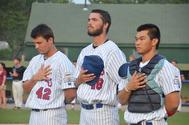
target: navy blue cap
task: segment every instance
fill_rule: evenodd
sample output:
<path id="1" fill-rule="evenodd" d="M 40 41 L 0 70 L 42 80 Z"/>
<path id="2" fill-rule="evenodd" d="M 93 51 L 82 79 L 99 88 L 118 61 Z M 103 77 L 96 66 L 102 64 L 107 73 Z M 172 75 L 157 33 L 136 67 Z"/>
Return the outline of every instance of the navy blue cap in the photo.
<path id="1" fill-rule="evenodd" d="M 103 71 L 104 67 L 104 63 L 101 57 L 96 55 L 92 55 L 88 56 L 85 56 L 84 59 L 82 66 L 84 70 L 88 70 L 87 73 L 92 73 L 96 76 L 93 80 L 86 82 L 88 84 L 92 86 L 92 85 L 96 84 L 96 83 L 98 80 L 100 76 L 102 71 Z"/>
<path id="2" fill-rule="evenodd" d="M 120 67 L 118 72 L 119 76 L 123 78 L 124 79 L 128 78 L 127 77 L 127 74 L 128 70 L 127 72 L 129 65 L 129 63 L 126 63 L 124 64 Z"/>

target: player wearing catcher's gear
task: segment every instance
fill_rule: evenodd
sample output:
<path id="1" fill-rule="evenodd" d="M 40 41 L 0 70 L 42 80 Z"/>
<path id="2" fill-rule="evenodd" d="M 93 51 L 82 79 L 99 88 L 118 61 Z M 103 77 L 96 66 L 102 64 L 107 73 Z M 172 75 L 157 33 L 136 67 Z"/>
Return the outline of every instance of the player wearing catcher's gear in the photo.
<path id="1" fill-rule="evenodd" d="M 129 67 L 127 70 L 128 82 L 125 83 L 125 85 L 119 85 L 119 91 L 118 96 L 121 104 L 129 104 L 125 112 L 124 118 L 129 125 L 167 125 L 167 120 L 166 122 L 167 117 L 173 115 L 177 110 L 179 103 L 180 98 L 179 96 L 179 92 L 181 89 L 181 83 L 179 70 L 171 64 L 163 57 L 159 55 L 157 51 L 160 41 L 160 33 L 159 29 L 156 25 L 152 24 L 145 24 L 137 27 L 137 33 L 135 39 L 135 44 L 136 50 L 142 57 L 130 62 Z"/>
<path id="2" fill-rule="evenodd" d="M 92 37 L 93 43 L 82 49 L 77 61 L 76 74 L 77 79 L 76 80 L 76 84 L 78 87 L 77 93 L 77 97 L 81 104 L 80 125 L 119 125 L 118 109 L 116 105 L 117 105 L 118 101 L 116 95 L 116 91 L 117 83 L 119 83 L 121 79 L 117 73 L 119 68 L 122 64 L 126 62 L 125 57 L 123 53 L 114 42 L 108 39 L 107 36 L 108 31 L 111 24 L 111 19 L 109 14 L 107 11 L 96 9 L 97 10 L 92 10 L 88 18 L 88 35 Z M 97 80 L 95 85 L 93 80 Z M 97 73 L 102 70 L 100 75 Z"/>
<path id="3" fill-rule="evenodd" d="M 36 48 L 40 54 L 32 58 L 24 74 L 23 80 L 24 82 L 23 87 L 25 91 L 30 93 L 25 106 L 31 108 L 31 113 L 29 123 L 29 125 L 67 125 L 67 117 L 65 109 L 65 102 L 71 102 L 74 98 L 76 94 L 76 91 L 72 74 L 75 70 L 73 65 L 69 59 L 61 52 L 57 50 L 54 44 L 54 37 L 53 32 L 48 26 L 44 24 L 40 24 L 32 30 L 31 35 Z"/>

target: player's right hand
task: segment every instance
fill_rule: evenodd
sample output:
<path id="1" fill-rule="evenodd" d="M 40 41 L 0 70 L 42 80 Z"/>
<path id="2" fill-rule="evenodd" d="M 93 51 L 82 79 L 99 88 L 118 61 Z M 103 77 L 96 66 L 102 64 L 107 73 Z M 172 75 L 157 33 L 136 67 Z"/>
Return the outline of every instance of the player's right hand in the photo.
<path id="1" fill-rule="evenodd" d="M 146 78 L 148 77 L 144 74 L 146 73 L 138 73 L 135 71 L 130 80 L 128 84 L 127 83 L 127 88 L 129 91 L 136 90 L 142 88 L 144 88 L 146 86 L 147 80 Z"/>
<path id="2" fill-rule="evenodd" d="M 80 73 L 77 79 L 76 78 L 76 82 L 78 85 L 82 83 L 85 83 L 92 80 L 96 77 L 93 73 L 87 73 L 88 70 L 81 69 Z"/>
<path id="3" fill-rule="evenodd" d="M 42 65 L 35 75 L 34 74 L 33 78 L 35 81 L 48 80 L 48 74 L 49 76 L 52 72 L 52 70 L 50 66 L 51 65 L 46 66 Z"/>

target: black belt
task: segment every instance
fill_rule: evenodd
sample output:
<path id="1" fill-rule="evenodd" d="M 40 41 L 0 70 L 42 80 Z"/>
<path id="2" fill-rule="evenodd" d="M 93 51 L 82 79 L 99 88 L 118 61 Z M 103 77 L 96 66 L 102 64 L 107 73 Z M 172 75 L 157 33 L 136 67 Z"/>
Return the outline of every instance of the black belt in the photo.
<path id="1" fill-rule="evenodd" d="M 92 104 L 85 104 L 81 103 L 81 107 L 88 110 L 91 110 L 95 108 L 102 108 L 103 106 L 103 104 L 102 103 Z"/>
<path id="2" fill-rule="evenodd" d="M 146 120 L 145 125 L 153 125 L 152 122 L 148 121 L 147 122 Z M 142 122 L 142 121 L 135 124 L 128 124 L 131 125 L 142 125 Z"/>
<path id="3" fill-rule="evenodd" d="M 139 122 L 135 124 L 128 124 L 131 125 L 142 125 L 142 122 Z"/>
<path id="4" fill-rule="evenodd" d="M 33 111 L 37 112 L 50 110 L 57 109 L 61 109 L 63 107 L 56 107 L 58 108 L 54 108 L 42 109 L 30 109 Z"/>
<path id="5" fill-rule="evenodd" d="M 50 110 L 48 109 L 32 109 L 32 111 L 38 112 Z"/>

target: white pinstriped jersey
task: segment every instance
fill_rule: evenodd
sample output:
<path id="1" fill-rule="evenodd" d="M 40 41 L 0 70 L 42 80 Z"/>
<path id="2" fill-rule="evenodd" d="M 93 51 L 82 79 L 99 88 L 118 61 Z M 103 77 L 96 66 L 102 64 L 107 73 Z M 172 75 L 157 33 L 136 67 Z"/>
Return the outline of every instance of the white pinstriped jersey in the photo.
<path id="1" fill-rule="evenodd" d="M 91 44 L 84 48 L 81 52 L 78 58 L 77 62 L 76 73 L 76 77 L 78 76 L 83 62 L 84 57 L 88 55 L 97 55 L 101 57 L 104 62 L 104 70 L 101 74 L 100 78 L 97 83 L 93 86 L 92 86 L 85 84 L 81 84 L 78 89 L 77 92 L 78 100 L 83 103 L 92 104 L 98 102 L 100 102 L 104 104 L 113 105 L 113 106 L 117 104 L 116 90 L 117 86 L 121 79 L 118 74 L 118 70 L 121 65 L 126 62 L 126 61 L 125 57 L 123 53 L 113 41 L 109 40 L 108 41 L 101 45 L 96 48 L 93 48 L 93 45 Z"/>
<path id="2" fill-rule="evenodd" d="M 156 83 L 162 88 L 164 95 L 166 95 L 172 92 L 176 91 L 180 91 L 181 89 L 181 84 L 180 73 L 178 69 L 166 60 L 165 60 L 162 68 L 156 76 L 155 79 Z M 128 123 L 136 123 L 145 120 L 161 120 L 167 117 L 166 110 L 165 111 L 165 106 L 161 106 L 163 107 L 159 109 L 159 110 L 148 113 L 132 113 L 127 110 L 125 111 L 124 118 Z M 119 86 L 119 90 L 122 90 L 124 86 L 126 86 L 127 82 L 125 85 L 121 85 Z M 147 63 L 143 64 L 140 64 L 140 68 L 148 64 Z"/>
<path id="3" fill-rule="evenodd" d="M 64 95 L 63 90 L 69 88 L 73 88 L 75 87 L 73 82 L 70 82 L 66 80 L 67 77 L 65 76 L 73 76 L 75 69 L 73 65 L 70 61 L 62 52 L 58 51 L 53 55 L 45 60 L 44 59 L 44 55 L 38 55 L 34 57 L 33 57 L 24 73 L 23 80 L 23 81 L 30 80 L 34 74 L 38 71 L 42 64 L 46 65 L 44 66 L 50 65 L 50 66 L 52 70 L 52 74 L 47 77 L 51 80 L 45 81 L 46 80 L 38 81 L 32 89 L 30 93 L 25 106 L 30 108 L 43 109 L 56 108 L 60 107 L 64 107 Z"/>

